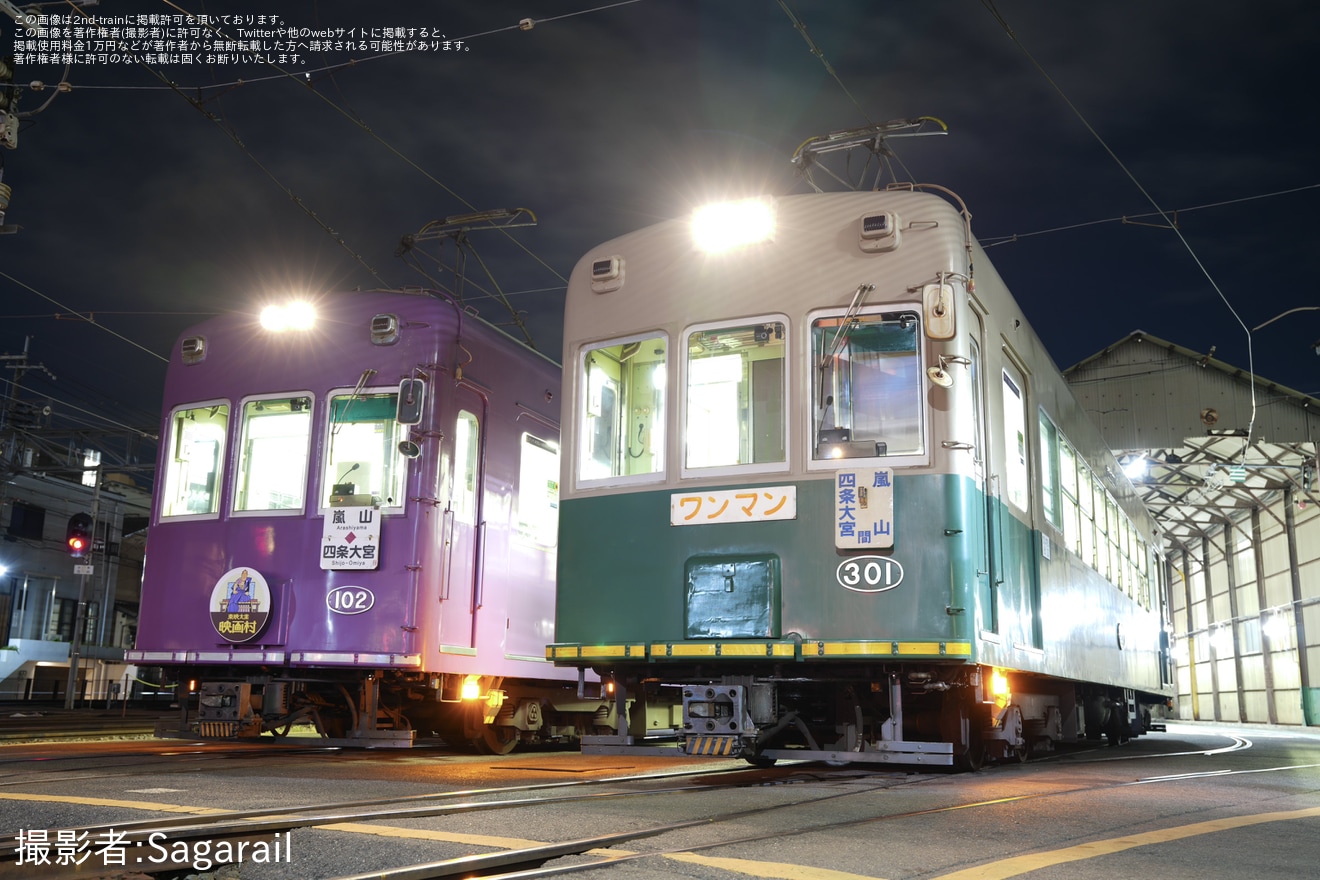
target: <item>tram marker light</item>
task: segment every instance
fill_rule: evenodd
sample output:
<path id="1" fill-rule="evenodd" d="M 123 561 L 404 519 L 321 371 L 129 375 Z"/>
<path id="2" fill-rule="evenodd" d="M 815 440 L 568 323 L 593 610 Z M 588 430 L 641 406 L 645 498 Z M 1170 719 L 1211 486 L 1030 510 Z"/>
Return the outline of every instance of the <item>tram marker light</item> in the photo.
<path id="1" fill-rule="evenodd" d="M 481 684 L 480 677 L 476 675 L 469 675 L 465 677 L 461 690 L 461 699 L 465 701 L 474 701 L 480 699 L 481 695 Z"/>

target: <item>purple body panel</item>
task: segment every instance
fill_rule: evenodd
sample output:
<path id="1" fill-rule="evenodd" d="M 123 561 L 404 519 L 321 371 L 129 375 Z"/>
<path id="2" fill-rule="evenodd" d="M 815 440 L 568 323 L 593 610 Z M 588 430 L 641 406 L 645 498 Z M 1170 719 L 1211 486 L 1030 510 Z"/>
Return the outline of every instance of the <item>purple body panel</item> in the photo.
<path id="1" fill-rule="evenodd" d="M 183 336 L 205 338 L 206 354 L 200 363 L 184 364 L 177 344 L 167 372 L 158 473 L 165 474 L 175 411 L 201 403 L 228 401 L 230 414 L 218 515 L 162 518 L 162 490 L 155 500 L 148 540 L 135 661 L 153 665 L 212 663 L 261 665 L 270 670 L 360 667 L 566 680 L 577 674 L 544 661 L 544 646 L 553 641 L 555 548 L 553 539 L 532 540 L 514 527 L 519 495 L 519 457 L 529 434 L 558 450 L 559 367 L 443 299 L 421 294 L 368 292 L 339 294 L 320 302 L 314 330 L 270 335 L 249 315 L 220 316 L 192 327 Z M 403 504 L 378 512 L 379 554 L 375 570 L 322 570 L 321 557 L 325 511 L 320 508 L 330 392 L 357 389 L 368 369 L 363 391 L 398 391 L 400 380 L 422 377 L 427 387 L 421 422 L 404 432 L 422 451 L 408 462 Z M 271 394 L 304 395 L 312 399 L 312 428 L 305 501 L 301 509 L 234 514 L 234 476 L 239 470 L 239 415 L 246 397 Z M 213 591 L 225 573 L 241 567 L 261 574 L 270 590 L 269 619 L 252 639 L 238 643 L 222 637 L 211 619 Z M 467 523 L 452 511 L 455 423 L 461 409 L 480 424 L 476 510 Z M 365 588 L 372 596 L 370 607 L 357 614 L 331 610 L 326 596 L 341 587 Z M 390 344 L 372 343 L 372 317 L 397 315 L 398 339 Z"/>

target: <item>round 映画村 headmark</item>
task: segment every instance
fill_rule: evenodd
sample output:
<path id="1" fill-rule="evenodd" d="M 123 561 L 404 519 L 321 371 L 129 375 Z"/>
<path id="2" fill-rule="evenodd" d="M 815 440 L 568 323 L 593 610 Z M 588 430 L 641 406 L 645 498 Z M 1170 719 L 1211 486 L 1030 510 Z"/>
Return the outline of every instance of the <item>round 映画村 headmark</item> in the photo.
<path id="1" fill-rule="evenodd" d="M 216 583 L 211 593 L 209 611 L 214 628 L 221 637 L 230 642 L 239 643 L 250 641 L 261 633 L 269 619 L 271 606 L 271 593 L 263 576 L 255 568 L 240 567 L 229 570 Z"/>

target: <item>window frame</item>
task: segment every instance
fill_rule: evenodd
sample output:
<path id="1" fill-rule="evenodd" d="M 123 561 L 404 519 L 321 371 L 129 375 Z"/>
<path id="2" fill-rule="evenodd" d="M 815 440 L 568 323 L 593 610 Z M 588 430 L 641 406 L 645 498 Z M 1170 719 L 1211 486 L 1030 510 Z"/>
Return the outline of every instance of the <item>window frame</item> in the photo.
<path id="1" fill-rule="evenodd" d="M 679 336 L 679 343 L 673 350 L 679 352 L 677 402 L 679 409 L 677 442 L 680 477 L 684 479 L 789 472 L 792 455 L 791 406 L 792 396 L 790 392 L 792 353 L 792 324 L 787 315 L 780 313 L 764 313 L 739 318 L 710 322 L 700 322 L 685 326 Z M 782 370 L 780 392 L 781 426 L 784 453 L 782 461 L 750 462 L 727 465 L 689 467 L 687 457 L 687 439 L 689 416 L 689 385 L 690 377 L 688 347 L 691 336 L 696 333 L 733 328 L 752 327 L 766 324 L 782 324 L 784 328 Z"/>
<path id="2" fill-rule="evenodd" d="M 652 329 L 628 335 L 578 343 L 574 354 L 571 379 L 573 396 L 571 461 L 567 464 L 574 489 L 588 489 L 626 486 L 664 482 L 667 478 L 670 453 L 669 419 L 673 404 L 673 372 L 672 355 L 674 348 L 670 332 Z M 665 430 L 660 442 L 651 446 L 659 460 L 658 466 L 644 473 L 608 475 L 603 477 L 585 477 L 582 470 L 582 455 L 589 438 L 587 427 L 589 393 L 586 358 L 594 351 L 634 343 L 663 342 L 665 350 L 666 384 L 661 400 L 662 412 L 652 419 L 652 431 L 658 426 Z M 561 441 L 561 462 L 565 454 Z"/>
<path id="3" fill-rule="evenodd" d="M 871 468 L 928 467 L 933 461 L 932 409 L 929 404 L 928 389 L 925 372 L 928 340 L 925 333 L 923 305 L 915 302 L 894 302 L 865 306 L 857 310 L 857 317 L 911 311 L 917 322 L 915 361 L 920 369 L 917 384 L 917 401 L 919 408 L 916 421 L 919 430 L 920 452 L 900 455 L 869 456 L 836 459 L 815 457 L 815 423 L 817 379 L 812 361 L 815 356 L 812 340 L 813 327 L 818 320 L 845 317 L 849 311 L 845 305 L 812 310 L 807 314 L 802 329 L 805 358 L 798 361 L 806 365 L 801 381 L 807 386 L 804 396 L 806 411 L 802 430 L 798 435 L 804 445 L 806 472 L 837 471 L 843 468 Z"/>
<path id="4" fill-rule="evenodd" d="M 179 404 L 171 410 L 168 423 L 170 433 L 161 451 L 161 461 L 164 467 L 160 482 L 161 489 L 156 514 L 157 522 L 180 522 L 214 520 L 219 519 L 225 507 L 224 502 L 230 476 L 237 464 L 230 461 L 231 447 L 231 433 L 235 428 L 234 415 L 236 407 L 229 398 L 216 398 L 208 400 Z M 179 438 L 175 433 L 176 419 L 182 412 L 226 406 L 227 410 L 224 427 L 220 436 L 220 447 L 216 455 L 216 472 L 214 498 L 214 510 L 202 513 L 166 514 L 165 508 L 172 484 L 176 449 L 174 445 Z"/>
<path id="5" fill-rule="evenodd" d="M 538 549 L 552 551 L 558 547 L 558 525 L 561 506 L 560 476 L 562 471 L 562 447 L 559 441 L 548 439 L 530 431 L 522 431 L 518 441 L 518 483 L 516 489 L 517 496 L 512 515 L 511 533 L 516 541 Z M 554 466 L 551 470 L 554 482 L 554 502 L 539 507 L 554 510 L 552 527 L 535 530 L 525 528 L 529 523 L 528 511 L 533 493 L 542 489 L 527 484 L 527 478 L 534 475 L 529 472 L 529 447 L 553 456 Z"/>
<path id="6" fill-rule="evenodd" d="M 320 404 L 315 394 L 307 390 L 258 394 L 240 398 L 233 409 L 238 415 L 236 424 L 231 411 L 231 430 L 235 432 L 229 462 L 231 469 L 225 480 L 229 492 L 228 515 L 233 518 L 261 516 L 286 517 L 306 516 L 309 506 L 312 488 L 310 478 L 313 435 L 317 426 L 317 411 Z M 300 504 L 287 508 L 239 508 L 239 479 L 245 468 L 243 445 L 247 437 L 248 421 L 245 414 L 249 405 L 264 400 L 283 400 L 302 397 L 309 401 L 303 465 L 302 498 Z"/>
<path id="7" fill-rule="evenodd" d="M 333 451 L 333 440 L 335 401 L 346 397 L 361 396 L 395 396 L 395 412 L 399 390 L 397 385 L 359 388 L 347 386 L 331 389 L 324 395 L 323 414 L 319 421 L 314 421 L 313 429 L 320 428 L 323 443 L 316 469 L 320 479 L 316 495 L 317 510 L 323 516 L 335 507 L 328 502 L 333 485 L 326 470 Z M 381 516 L 397 516 L 405 513 L 412 461 L 398 451 L 396 441 L 392 454 L 401 477 L 399 481 L 399 498 L 392 504 L 387 505 L 383 497 L 379 505 L 373 505 Z M 408 439 L 408 426 L 401 425 L 391 417 L 398 427 L 396 439 Z"/>

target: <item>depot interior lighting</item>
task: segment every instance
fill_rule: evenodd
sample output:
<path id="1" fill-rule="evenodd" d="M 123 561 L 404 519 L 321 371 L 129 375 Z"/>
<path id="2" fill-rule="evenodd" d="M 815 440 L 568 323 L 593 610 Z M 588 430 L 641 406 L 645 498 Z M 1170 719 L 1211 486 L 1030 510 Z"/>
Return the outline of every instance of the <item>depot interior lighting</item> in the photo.
<path id="1" fill-rule="evenodd" d="M 775 216 L 772 202 L 767 199 L 758 198 L 710 204 L 697 209 L 693 215 L 691 226 L 694 242 L 698 248 L 708 253 L 721 253 L 738 247 L 772 239 L 775 228 Z"/>

